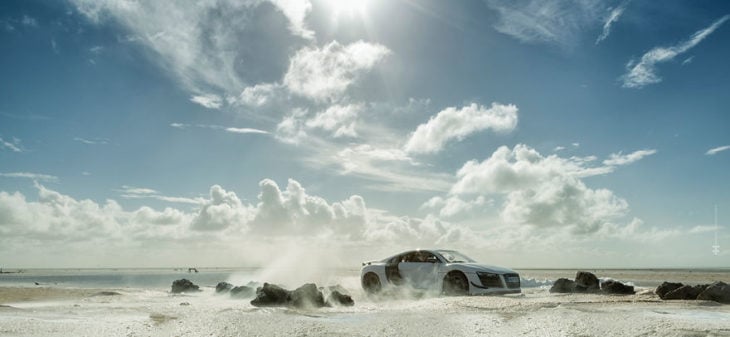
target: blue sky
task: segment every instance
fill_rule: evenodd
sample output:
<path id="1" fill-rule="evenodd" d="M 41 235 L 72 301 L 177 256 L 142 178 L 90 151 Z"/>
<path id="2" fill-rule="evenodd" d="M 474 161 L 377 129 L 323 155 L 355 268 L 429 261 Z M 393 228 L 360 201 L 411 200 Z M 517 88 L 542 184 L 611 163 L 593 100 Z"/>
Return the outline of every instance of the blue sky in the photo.
<path id="1" fill-rule="evenodd" d="M 348 265 L 414 247 L 449 247 L 461 249 L 482 261 L 518 267 L 616 267 L 727 266 L 729 235 L 725 225 L 730 204 L 730 117 L 728 109 L 730 86 L 730 4 L 714 1 L 398 1 L 262 0 L 187 2 L 73 0 L 69 1 L 6 1 L 0 4 L 0 248 L 0 266 L 85 266 L 240 265 L 261 263 L 271 251 L 316 254 L 335 264 Z M 721 254 L 712 255 L 714 204 L 719 208 Z"/>

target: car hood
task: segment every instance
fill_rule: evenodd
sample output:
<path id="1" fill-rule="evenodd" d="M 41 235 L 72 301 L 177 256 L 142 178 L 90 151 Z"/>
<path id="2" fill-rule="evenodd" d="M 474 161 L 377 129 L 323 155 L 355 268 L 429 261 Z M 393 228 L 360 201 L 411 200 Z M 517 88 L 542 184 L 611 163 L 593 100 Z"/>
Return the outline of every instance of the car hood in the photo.
<path id="1" fill-rule="evenodd" d="M 484 264 L 476 263 L 452 263 L 451 266 L 459 266 L 465 270 L 476 272 L 483 271 L 483 272 L 504 273 L 515 273 L 515 271 L 507 268 L 496 266 Z"/>

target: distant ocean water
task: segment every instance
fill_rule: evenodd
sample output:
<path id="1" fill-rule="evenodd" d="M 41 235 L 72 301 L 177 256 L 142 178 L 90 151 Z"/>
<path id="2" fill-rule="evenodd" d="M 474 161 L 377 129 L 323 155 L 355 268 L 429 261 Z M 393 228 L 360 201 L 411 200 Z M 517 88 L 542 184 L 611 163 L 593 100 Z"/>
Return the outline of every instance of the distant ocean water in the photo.
<path id="1" fill-rule="evenodd" d="M 32 286 L 36 285 L 81 288 L 123 288 L 168 289 L 174 280 L 186 278 L 203 287 L 214 287 L 219 282 L 224 281 L 243 284 L 249 281 L 266 282 L 278 281 L 259 279 L 263 268 L 197 268 L 198 272 L 190 271 L 186 268 L 129 268 L 109 269 L 101 268 L 96 269 L 12 269 L 0 274 L 0 286 Z M 705 269 L 587 269 L 517 269 L 522 277 L 522 288 L 549 287 L 558 277 L 573 278 L 578 270 L 584 270 L 594 273 L 601 279 L 613 279 L 641 287 L 655 287 L 665 281 L 680 282 L 691 284 L 706 283 L 717 281 L 730 282 L 730 268 Z M 359 286 L 359 269 L 338 269 L 326 271 L 340 280 L 354 287 Z M 291 280 L 295 283 L 304 283 L 312 280 Z"/>

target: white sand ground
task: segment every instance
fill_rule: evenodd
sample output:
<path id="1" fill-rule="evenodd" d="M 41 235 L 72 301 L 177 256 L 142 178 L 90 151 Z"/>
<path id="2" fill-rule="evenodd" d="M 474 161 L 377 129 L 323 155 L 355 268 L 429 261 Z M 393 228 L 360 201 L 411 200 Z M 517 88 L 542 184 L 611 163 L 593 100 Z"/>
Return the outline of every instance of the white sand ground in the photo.
<path id="1" fill-rule="evenodd" d="M 545 289 L 538 288 L 526 289 L 524 294 L 517 296 L 463 297 L 434 297 L 418 299 L 377 300 L 364 297 L 358 289 L 352 289 L 356 303 L 355 307 L 340 307 L 305 310 L 278 308 L 257 308 L 250 305 L 248 300 L 234 300 L 225 295 L 215 295 L 213 288 L 204 288 L 203 292 L 190 295 L 173 295 L 161 290 L 119 289 L 103 289 L 120 292 L 121 296 L 91 296 L 102 289 L 75 289 L 4 287 L 0 291 L 0 331 L 1 336 L 288 336 L 554 336 L 730 336 L 730 305 L 719 305 L 713 302 L 691 301 L 661 301 L 648 290 L 638 295 L 622 296 L 572 294 L 551 294 Z"/>

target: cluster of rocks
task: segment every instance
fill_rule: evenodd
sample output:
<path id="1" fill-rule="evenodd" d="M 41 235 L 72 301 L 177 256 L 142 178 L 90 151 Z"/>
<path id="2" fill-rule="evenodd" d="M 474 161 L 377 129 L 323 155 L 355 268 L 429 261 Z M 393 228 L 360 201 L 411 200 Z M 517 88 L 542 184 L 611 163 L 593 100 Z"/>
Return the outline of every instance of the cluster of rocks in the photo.
<path id="1" fill-rule="evenodd" d="M 340 306 L 350 306 L 354 305 L 354 301 L 344 288 L 338 285 L 324 288 L 319 288 L 314 284 L 311 283 L 305 284 L 294 290 L 288 290 L 276 285 L 265 283 L 261 287 L 256 287 L 257 283 L 250 283 L 244 286 L 235 286 L 226 282 L 219 282 L 216 287 L 216 294 L 228 293 L 231 297 L 238 298 L 254 298 L 250 303 L 255 306 L 281 306 L 301 308 L 317 308 L 331 306 L 335 305 Z M 201 291 L 198 286 L 186 279 L 181 279 L 173 282 L 172 286 L 171 293 L 177 293 L 196 292 Z"/>
<path id="2" fill-rule="evenodd" d="M 664 282 L 654 291 L 662 300 L 704 300 L 713 301 L 725 304 L 730 304 L 730 285 L 723 282 L 717 282 L 710 284 L 706 284 L 691 286 L 680 283 Z"/>
<path id="3" fill-rule="evenodd" d="M 563 278 L 556 280 L 550 290 L 551 293 L 593 293 L 616 294 L 634 294 L 635 292 L 634 287 L 617 281 L 611 280 L 600 282 L 596 275 L 592 273 L 583 271 L 578 271 L 574 280 Z"/>

